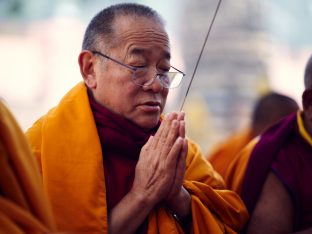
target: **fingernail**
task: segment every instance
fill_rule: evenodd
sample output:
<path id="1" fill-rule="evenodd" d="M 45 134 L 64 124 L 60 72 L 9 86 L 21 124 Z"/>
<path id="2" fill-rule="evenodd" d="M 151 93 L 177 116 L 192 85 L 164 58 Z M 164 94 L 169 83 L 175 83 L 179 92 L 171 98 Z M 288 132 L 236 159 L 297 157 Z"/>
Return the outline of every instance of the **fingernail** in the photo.
<path id="1" fill-rule="evenodd" d="M 172 125 L 172 127 L 177 127 L 178 123 L 178 121 L 177 120 L 173 120 Z"/>
<path id="2" fill-rule="evenodd" d="M 171 120 L 173 119 L 173 114 L 171 113 L 169 113 L 167 117 L 170 121 Z"/>

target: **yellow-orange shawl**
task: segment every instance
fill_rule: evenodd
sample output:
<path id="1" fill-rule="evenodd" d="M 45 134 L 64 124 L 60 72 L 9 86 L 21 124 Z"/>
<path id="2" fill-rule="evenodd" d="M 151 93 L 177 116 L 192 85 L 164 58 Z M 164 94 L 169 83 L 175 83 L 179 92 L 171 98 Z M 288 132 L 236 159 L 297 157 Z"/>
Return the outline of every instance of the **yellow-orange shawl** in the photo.
<path id="1" fill-rule="evenodd" d="M 242 131 L 237 133 L 232 136 L 231 136 L 225 140 L 221 144 L 217 145 L 215 149 L 208 155 L 207 156 L 208 161 L 212 164 L 213 168 L 225 179 L 225 175 L 227 172 L 229 166 L 232 162 L 237 154 L 245 147 L 252 138 L 252 133 L 251 129 L 246 129 Z M 225 180 L 225 181 L 227 185 L 227 181 Z"/>
<path id="2" fill-rule="evenodd" d="M 251 153 L 259 139 L 259 137 L 255 138 L 245 147 L 238 153 L 228 167 L 228 168 L 224 177 L 224 179 L 226 182 L 227 188 L 234 191 L 240 195 L 241 195 L 242 186 L 245 174 L 246 168 L 248 164 Z"/>
<path id="3" fill-rule="evenodd" d="M 108 233 L 107 220 L 104 171 L 102 152 L 97 130 L 89 104 L 86 88 L 83 83 L 78 83 L 61 101 L 58 106 L 50 111 L 33 125 L 26 133 L 30 143 L 33 153 L 37 158 L 41 166 L 44 187 L 51 200 L 58 227 L 63 231 L 73 231 L 77 233 Z M 242 227 L 247 220 L 247 212 L 240 198 L 234 193 L 224 189 L 224 183 L 220 176 L 213 170 L 211 166 L 202 156 L 196 144 L 190 142 L 184 186 L 192 196 L 192 227 L 193 233 L 234 233 Z M 148 234 L 159 233 L 182 233 L 180 226 L 164 206 L 158 206 L 149 214 Z"/>
<path id="4" fill-rule="evenodd" d="M 54 219 L 52 215 L 52 209 L 44 192 L 38 166 L 31 152 L 30 148 L 24 135 L 13 116 L 4 104 L 0 100 L 0 233 L 12 234 L 29 233 L 51 233 L 55 231 L 56 227 Z"/>

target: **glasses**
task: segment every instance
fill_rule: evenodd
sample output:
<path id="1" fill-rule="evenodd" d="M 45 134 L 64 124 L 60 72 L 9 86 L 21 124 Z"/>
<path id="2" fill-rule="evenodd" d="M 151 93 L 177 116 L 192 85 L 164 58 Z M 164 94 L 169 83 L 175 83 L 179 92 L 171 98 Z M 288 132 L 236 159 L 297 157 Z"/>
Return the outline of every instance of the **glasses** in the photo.
<path id="1" fill-rule="evenodd" d="M 148 78 L 148 68 L 146 67 L 136 67 L 125 64 L 102 53 L 97 51 L 91 51 L 92 53 L 97 54 L 110 60 L 118 64 L 127 68 L 132 71 L 132 80 L 136 85 L 143 86 L 143 87 L 151 85 L 157 77 L 159 79 L 161 84 L 164 88 L 168 88 L 170 89 L 175 88 L 179 86 L 182 80 L 185 75 L 186 74 L 171 65 L 170 67 L 170 71 L 162 73 L 156 73 L 156 74 L 152 79 Z"/>

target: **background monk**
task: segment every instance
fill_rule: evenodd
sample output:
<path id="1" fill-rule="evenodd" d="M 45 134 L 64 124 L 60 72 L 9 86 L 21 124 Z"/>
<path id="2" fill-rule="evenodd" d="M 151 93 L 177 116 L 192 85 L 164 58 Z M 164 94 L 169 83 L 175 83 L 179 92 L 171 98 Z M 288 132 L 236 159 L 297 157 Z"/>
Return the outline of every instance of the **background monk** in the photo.
<path id="1" fill-rule="evenodd" d="M 312 58 L 311 56 L 306 66 L 304 78 L 305 86 L 305 90 L 302 95 L 303 111 L 300 111 L 285 118 L 262 134 L 260 138 L 256 139 L 247 146 L 237 158 L 233 167 L 232 173 L 233 181 L 231 188 L 239 192 L 241 191 L 241 195 L 251 215 L 250 223 L 246 228 L 245 232 L 254 234 L 261 233 L 312 233 L 312 202 L 311 204 L 312 192 L 311 180 L 312 174 L 312 64 Z"/>
<path id="2" fill-rule="evenodd" d="M 237 154 L 254 138 L 259 135 L 270 126 L 285 116 L 297 111 L 299 107 L 295 100 L 287 96 L 275 92 L 271 92 L 259 98 L 252 112 L 251 121 L 250 127 L 239 132 L 231 136 L 222 143 L 217 146 L 207 157 L 207 158 L 217 172 L 224 178 L 227 184 L 227 179 L 226 175 L 228 172 L 229 166 L 232 162 Z"/>
<path id="3" fill-rule="evenodd" d="M 174 112 L 161 117 L 169 89 L 177 87 L 185 74 L 171 66 L 169 40 L 161 17 L 153 10 L 146 6 L 134 4 L 121 4 L 109 7 L 98 13 L 91 21 L 86 30 L 79 59 L 80 71 L 84 80 L 67 93 L 58 105 L 41 118 L 28 130 L 27 135 L 33 151 L 40 164 L 44 187 L 50 197 L 58 228 L 63 231 L 71 231 L 75 233 L 181 233 L 185 232 L 200 233 L 235 233 L 246 223 L 247 214 L 242 202 L 234 192 L 226 190 L 223 181 L 204 158 L 196 145 L 185 137 L 184 113 Z"/>

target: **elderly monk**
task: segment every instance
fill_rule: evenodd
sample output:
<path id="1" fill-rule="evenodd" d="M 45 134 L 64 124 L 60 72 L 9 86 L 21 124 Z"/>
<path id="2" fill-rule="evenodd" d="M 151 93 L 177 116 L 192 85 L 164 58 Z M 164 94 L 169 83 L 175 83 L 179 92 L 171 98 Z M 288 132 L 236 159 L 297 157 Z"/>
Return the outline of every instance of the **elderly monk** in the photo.
<path id="1" fill-rule="evenodd" d="M 251 215 L 250 221 L 244 232 L 255 234 L 260 233 L 312 233 L 312 202 L 311 204 L 312 192 L 311 180 L 312 172 L 312 62 L 312 55 L 306 66 L 304 79 L 305 83 L 305 90 L 302 96 L 303 111 L 300 111 L 285 118 L 261 135 L 261 137 L 251 142 L 239 155 L 235 161 L 232 172 L 233 182 L 230 187 L 240 193 Z"/>
<path id="2" fill-rule="evenodd" d="M 0 189 L 0 233 L 6 234 L 41 233 L 56 233 L 56 226 L 51 207 L 43 188 L 38 166 L 33 156 L 23 133 L 15 119 L 4 103 L 0 99 Z"/>
<path id="3" fill-rule="evenodd" d="M 224 182 L 203 157 L 197 145 L 185 137 L 184 113 L 176 112 L 161 116 L 169 89 L 177 87 L 185 74 L 170 65 L 170 52 L 169 41 L 162 18 L 153 10 L 146 6 L 135 4 L 119 4 L 104 9 L 93 18 L 86 29 L 81 52 L 78 60 L 84 83 L 80 83 L 67 93 L 58 105 L 41 118 L 28 130 L 27 135 L 33 151 L 40 164 L 44 186 L 51 200 L 57 224 L 60 230 L 81 233 L 179 233 L 187 232 L 198 233 L 235 233 L 245 224 L 248 215 L 241 200 L 234 192 L 225 190 Z"/>
<path id="4" fill-rule="evenodd" d="M 215 170 L 222 176 L 228 185 L 228 180 L 233 179 L 226 176 L 229 172 L 229 166 L 235 158 L 238 153 L 254 138 L 259 135 L 269 127 L 284 117 L 292 113 L 297 111 L 299 107 L 295 100 L 287 96 L 274 92 L 269 92 L 258 99 L 252 112 L 251 121 L 250 127 L 235 134 L 227 139 L 216 147 L 207 157 L 207 158 L 212 165 Z"/>

